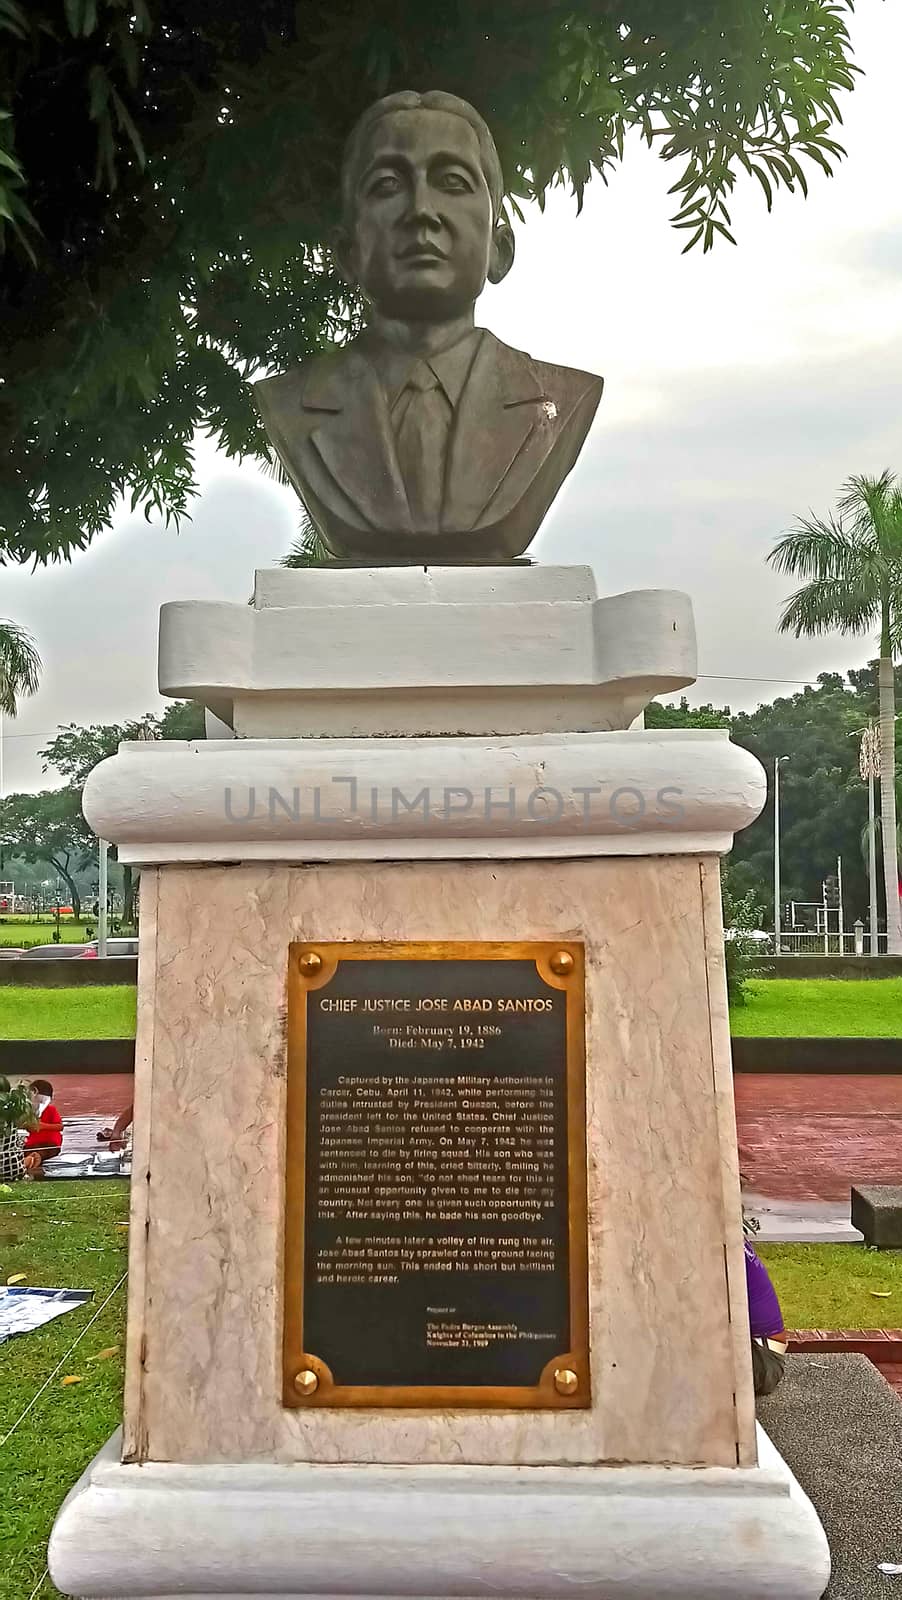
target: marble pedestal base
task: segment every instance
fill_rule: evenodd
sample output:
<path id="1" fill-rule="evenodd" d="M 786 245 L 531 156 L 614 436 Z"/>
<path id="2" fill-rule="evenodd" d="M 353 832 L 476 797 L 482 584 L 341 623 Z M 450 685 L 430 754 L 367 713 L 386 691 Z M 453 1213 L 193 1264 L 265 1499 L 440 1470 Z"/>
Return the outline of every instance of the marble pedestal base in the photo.
<path id="1" fill-rule="evenodd" d="M 142 876 L 127 1366 L 123 1437 L 100 1456 L 66 1502 L 51 1538 L 50 1571 L 62 1591 L 86 1597 L 247 1596 L 382 1600 L 819 1600 L 828 1574 L 827 1548 L 815 1514 L 766 1440 L 756 1449 L 717 861 L 764 803 L 764 773 L 720 731 L 622 732 L 651 697 L 695 676 L 691 611 L 685 598 L 654 592 L 599 601 L 587 571 L 260 573 L 253 607 L 168 607 L 161 626 L 161 688 L 193 695 L 226 719 L 236 739 L 127 745 L 93 771 L 84 795 L 87 820 Z M 283 1407 L 287 952 L 296 941 L 504 941 L 578 939 L 585 949 L 589 1404 L 559 1411 Z"/>
<path id="2" fill-rule="evenodd" d="M 819 1600 L 829 1576 L 828 1546 L 813 1509 L 766 1436 L 759 1434 L 759 1466 L 752 1469 L 418 1467 L 279 1465 L 120 1465 L 118 1440 L 113 1438 L 69 1495 L 54 1529 L 48 1558 L 52 1579 L 68 1595 L 156 1600 L 162 1596 L 292 1597 L 327 1600 L 352 1594 L 374 1600 L 564 1600 L 577 1594 L 585 1600 Z"/>

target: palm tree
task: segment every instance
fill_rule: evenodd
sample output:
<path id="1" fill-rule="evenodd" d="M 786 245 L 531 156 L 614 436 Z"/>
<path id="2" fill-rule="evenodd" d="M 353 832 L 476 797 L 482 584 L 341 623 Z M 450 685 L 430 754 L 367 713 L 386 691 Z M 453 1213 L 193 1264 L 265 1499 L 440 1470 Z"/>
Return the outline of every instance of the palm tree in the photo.
<path id="1" fill-rule="evenodd" d="M 9 621 L 0 621 L 0 713 L 15 718 L 20 698 L 36 693 L 39 686 L 42 663 L 34 642 L 24 629 Z"/>
<path id="2" fill-rule="evenodd" d="M 318 531 L 308 514 L 306 508 L 302 507 L 298 534 L 289 551 L 279 562 L 280 567 L 291 569 L 303 569 L 328 563 L 329 557 Z"/>
<path id="3" fill-rule="evenodd" d="M 881 762 L 881 833 L 887 920 L 887 953 L 902 954 L 902 908 L 898 872 L 896 798 L 894 658 L 902 648 L 902 480 L 885 470 L 879 477 L 853 476 L 845 483 L 836 513 L 823 520 L 813 517 L 800 519 L 796 528 L 779 539 L 768 559 L 778 571 L 809 580 L 785 603 L 779 630 L 801 637 L 835 631 L 852 634 L 874 632 L 879 638 L 879 715 Z"/>

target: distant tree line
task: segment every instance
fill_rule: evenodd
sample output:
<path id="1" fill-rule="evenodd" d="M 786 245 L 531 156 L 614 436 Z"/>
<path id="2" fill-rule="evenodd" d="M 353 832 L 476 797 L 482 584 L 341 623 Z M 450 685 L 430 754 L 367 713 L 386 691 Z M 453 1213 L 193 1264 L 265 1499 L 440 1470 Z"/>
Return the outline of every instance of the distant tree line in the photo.
<path id="1" fill-rule="evenodd" d="M 771 922 L 773 911 L 773 766 L 775 758 L 786 755 L 791 759 L 781 768 L 781 868 L 783 901 L 821 901 L 823 880 L 835 872 L 837 855 L 842 857 L 844 899 L 847 927 L 859 916 L 867 924 L 867 788 L 859 773 L 860 731 L 879 714 L 876 662 L 863 669 L 820 674 L 816 685 L 747 713 L 710 705 L 691 708 L 686 700 L 675 706 L 653 703 L 646 712 L 647 728 L 724 727 L 736 743 L 752 752 L 765 766 L 769 779 L 767 804 L 757 822 L 738 835 L 727 863 L 727 882 L 738 897 L 752 892 Z M 902 691 L 902 669 L 896 669 L 897 694 Z M 877 890 L 883 907 L 882 881 Z"/>
<path id="2" fill-rule="evenodd" d="M 60 727 L 55 738 L 40 753 L 45 771 L 52 769 L 67 780 L 64 786 L 31 793 L 17 793 L 0 800 L 0 877 L 14 880 L 21 865 L 31 869 L 40 864 L 58 876 L 66 886 L 75 916 L 81 916 L 83 894 L 96 882 L 97 841 L 82 814 L 82 791 L 89 772 L 101 761 L 115 753 L 120 742 L 142 738 L 181 739 L 204 736 L 204 709 L 192 701 L 174 702 L 162 716 L 148 715 L 122 724 L 99 724 L 81 728 L 73 723 Z M 123 922 L 132 923 L 134 915 L 135 882 L 131 867 L 122 866 Z M 115 847 L 111 847 L 110 859 L 116 861 Z"/>
<path id="3" fill-rule="evenodd" d="M 823 880 L 835 871 L 837 855 L 842 857 L 845 906 L 848 926 L 857 917 L 867 920 L 868 892 L 866 859 L 867 789 L 859 774 L 860 731 L 877 715 L 876 663 L 863 669 L 821 674 L 816 684 L 750 712 L 735 712 L 728 706 L 651 703 L 646 713 L 647 728 L 721 727 L 762 762 L 771 777 L 775 757 L 790 755 L 780 774 L 783 900 L 821 901 Z M 148 715 L 128 723 L 61 727 L 41 754 L 45 767 L 66 779 L 64 787 L 10 796 L 0 803 L 0 847 L 3 853 L 2 878 L 14 877 L 13 863 L 46 863 L 65 883 L 77 910 L 96 859 L 96 840 L 81 815 L 81 790 L 92 767 L 115 751 L 120 741 L 142 737 L 181 738 L 204 737 L 203 710 L 193 702 L 176 702 L 160 717 Z M 729 894 L 740 900 L 751 895 L 769 921 L 772 917 L 773 801 L 771 786 L 761 818 L 737 837 L 725 871 Z M 127 913 L 131 909 L 133 886 L 129 869 L 123 869 Z M 897 672 L 897 688 L 902 693 L 902 667 Z"/>

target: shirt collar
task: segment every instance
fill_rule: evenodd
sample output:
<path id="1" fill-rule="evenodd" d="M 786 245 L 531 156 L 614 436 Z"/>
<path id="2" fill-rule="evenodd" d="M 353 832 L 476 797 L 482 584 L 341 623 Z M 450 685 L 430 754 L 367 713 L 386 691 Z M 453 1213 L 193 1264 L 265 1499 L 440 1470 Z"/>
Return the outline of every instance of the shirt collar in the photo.
<path id="1" fill-rule="evenodd" d="M 452 346 L 429 359 L 427 363 L 437 379 L 453 410 L 457 408 L 484 330 L 475 328 L 469 330 Z M 390 409 L 394 406 L 405 386 L 416 359 L 380 345 L 367 353 L 382 383 Z"/>

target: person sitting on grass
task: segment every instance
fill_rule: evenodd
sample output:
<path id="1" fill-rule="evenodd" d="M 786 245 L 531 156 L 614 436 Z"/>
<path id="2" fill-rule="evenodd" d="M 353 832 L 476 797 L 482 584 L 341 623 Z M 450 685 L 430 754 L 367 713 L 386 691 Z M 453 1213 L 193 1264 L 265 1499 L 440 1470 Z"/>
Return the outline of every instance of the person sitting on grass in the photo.
<path id="1" fill-rule="evenodd" d="M 772 1394 L 784 1375 L 787 1342 L 782 1313 L 776 1292 L 766 1268 L 746 1237 L 744 1243 L 750 1329 L 752 1344 L 754 1390 L 756 1396 Z"/>
<path id="2" fill-rule="evenodd" d="M 97 1135 L 98 1142 L 108 1142 L 111 1152 L 124 1150 L 127 1141 L 125 1136 L 133 1120 L 133 1104 L 130 1103 L 119 1116 L 113 1126 L 101 1130 Z"/>
<path id="3" fill-rule="evenodd" d="M 62 1147 L 63 1131 L 62 1119 L 53 1102 L 53 1086 L 48 1080 L 36 1079 L 29 1087 L 37 1119 L 37 1126 L 32 1129 L 25 1142 L 24 1155 L 26 1175 L 37 1180 L 43 1178 L 45 1164 L 59 1155 Z"/>
<path id="4" fill-rule="evenodd" d="M 0 1075 L 0 1183 L 6 1184 L 23 1179 L 25 1175 L 25 1167 L 23 1151 L 23 1131 L 32 1128 L 35 1123 L 33 1105 L 29 1092 L 23 1083 L 13 1087 L 5 1076 Z"/>

